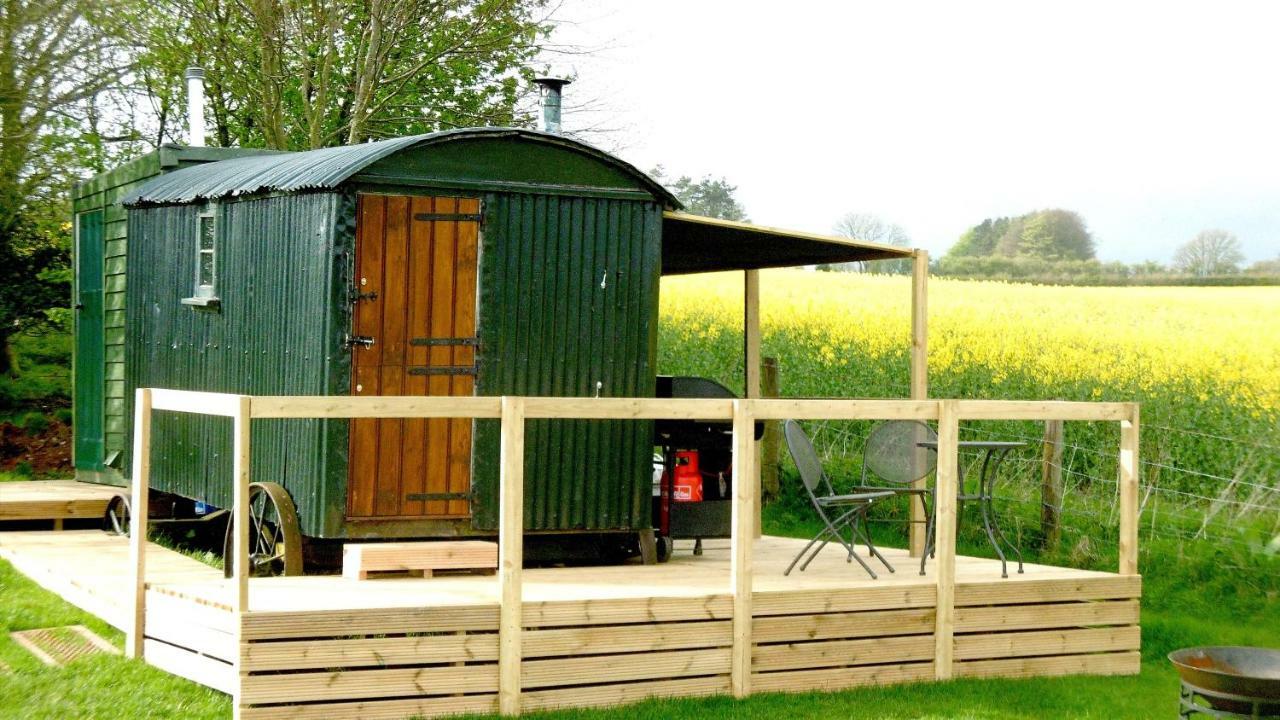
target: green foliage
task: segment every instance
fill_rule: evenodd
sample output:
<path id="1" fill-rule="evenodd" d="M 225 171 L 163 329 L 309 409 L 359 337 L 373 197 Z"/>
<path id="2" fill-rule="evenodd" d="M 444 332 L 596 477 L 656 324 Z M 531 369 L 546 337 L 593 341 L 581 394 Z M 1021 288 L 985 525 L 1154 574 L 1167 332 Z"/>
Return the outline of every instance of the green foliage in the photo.
<path id="1" fill-rule="evenodd" d="M 275 3 L 225 3 L 218 0 L 200 0 L 149 16 L 137 32 L 145 50 L 139 58 L 139 72 L 160 111 L 156 140 L 181 138 L 186 67 L 193 63 L 205 67 L 211 131 L 216 145 L 289 149 L 309 149 L 464 126 L 528 124 L 530 118 L 516 107 L 531 81 L 531 65 L 549 31 L 546 0 L 411 0 L 393 3 L 316 3 L 291 0 Z"/>
<path id="2" fill-rule="evenodd" d="M 1061 285 L 1106 286 L 1139 285 L 1200 286 L 1243 285 L 1280 285 L 1280 272 L 1273 274 L 1244 274 L 1201 276 L 1171 273 L 1163 266 L 1151 262 L 1131 265 L 1120 262 L 1103 262 L 1095 259 L 1083 260 L 1048 260 L 1032 257 L 974 256 L 949 254 L 931 263 L 931 273 L 936 276 L 964 279 L 981 279 Z"/>
<path id="3" fill-rule="evenodd" d="M 1095 258 L 1094 242 L 1082 219 L 1076 212 L 1060 209 L 1047 209 L 1015 217 L 988 219 L 966 231 L 948 253 L 947 258 L 999 256 L 1009 258 L 1025 257 L 1051 261 L 1083 261 Z"/>
<path id="4" fill-rule="evenodd" d="M 729 184 L 726 178 L 714 178 L 710 175 L 704 175 L 701 180 L 695 181 L 689 176 L 683 175 L 673 181 L 666 177 L 664 168 L 660 165 L 648 172 L 655 180 L 664 185 L 679 199 L 688 213 L 721 219 L 745 222 L 749 221 L 744 208 L 736 198 L 737 187 Z"/>

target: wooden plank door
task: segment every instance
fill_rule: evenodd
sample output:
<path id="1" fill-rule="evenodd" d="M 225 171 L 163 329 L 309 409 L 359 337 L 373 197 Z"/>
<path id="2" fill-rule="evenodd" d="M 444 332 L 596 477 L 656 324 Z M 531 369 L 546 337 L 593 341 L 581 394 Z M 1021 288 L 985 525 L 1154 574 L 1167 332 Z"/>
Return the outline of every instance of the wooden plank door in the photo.
<path id="1" fill-rule="evenodd" d="M 473 198 L 360 195 L 357 202 L 356 256 L 354 277 L 352 345 L 353 359 L 351 395 L 471 396 L 475 389 L 477 266 L 480 202 Z M 350 519 L 466 518 L 470 516 L 472 421 L 468 419 L 356 419 L 351 421 L 347 514 Z"/>

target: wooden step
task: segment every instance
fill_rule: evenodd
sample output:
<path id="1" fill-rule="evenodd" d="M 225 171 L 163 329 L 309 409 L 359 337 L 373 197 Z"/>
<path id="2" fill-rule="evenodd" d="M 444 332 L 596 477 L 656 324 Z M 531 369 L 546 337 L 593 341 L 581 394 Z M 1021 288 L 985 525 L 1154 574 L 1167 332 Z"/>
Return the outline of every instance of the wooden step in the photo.
<path id="1" fill-rule="evenodd" d="M 348 543 L 343 546 L 343 576 L 352 579 L 367 580 L 370 573 L 409 573 L 430 578 L 435 571 L 481 571 L 489 573 L 496 571 L 498 547 L 495 542 L 467 540 L 460 541 L 393 542 L 389 543 Z"/>

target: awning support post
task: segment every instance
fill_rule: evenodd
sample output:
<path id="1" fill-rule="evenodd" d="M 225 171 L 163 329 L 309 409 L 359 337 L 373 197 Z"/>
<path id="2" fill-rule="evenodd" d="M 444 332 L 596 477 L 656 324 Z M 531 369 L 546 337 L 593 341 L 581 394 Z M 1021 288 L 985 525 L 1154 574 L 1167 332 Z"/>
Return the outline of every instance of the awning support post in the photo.
<path id="1" fill-rule="evenodd" d="M 928 398 L 927 322 L 927 289 L 929 258 L 927 250 L 916 249 L 913 255 L 911 318 L 910 383 L 910 397 L 914 400 L 923 400 Z M 910 508 L 909 556 L 919 557 L 925 546 L 925 512 L 921 504 L 913 496 Z M 925 487 L 927 479 L 922 478 L 914 484 L 921 489 Z"/>

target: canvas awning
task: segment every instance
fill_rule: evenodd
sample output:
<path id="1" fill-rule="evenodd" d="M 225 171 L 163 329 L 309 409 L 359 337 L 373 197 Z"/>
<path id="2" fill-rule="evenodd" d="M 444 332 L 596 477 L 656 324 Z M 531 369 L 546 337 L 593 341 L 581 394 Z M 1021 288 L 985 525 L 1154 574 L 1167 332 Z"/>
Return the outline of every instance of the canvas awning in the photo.
<path id="1" fill-rule="evenodd" d="M 667 210 L 663 215 L 662 238 L 662 275 L 673 275 L 732 270 L 744 270 L 913 257 L 912 249 L 825 235 L 755 225 L 748 223 L 724 220 Z"/>

